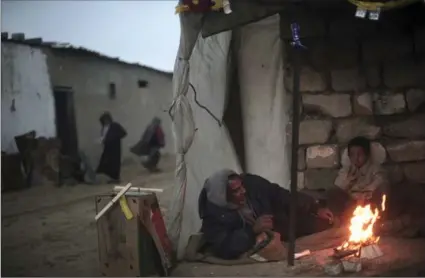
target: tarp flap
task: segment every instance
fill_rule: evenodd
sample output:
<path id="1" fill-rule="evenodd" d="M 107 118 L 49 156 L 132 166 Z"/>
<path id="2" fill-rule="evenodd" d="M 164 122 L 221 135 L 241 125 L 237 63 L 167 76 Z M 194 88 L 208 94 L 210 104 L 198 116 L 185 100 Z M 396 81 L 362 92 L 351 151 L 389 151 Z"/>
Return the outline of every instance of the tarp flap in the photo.
<path id="1" fill-rule="evenodd" d="M 175 123 L 175 131 L 177 150 L 183 145 L 185 131 L 182 129 L 187 129 L 188 137 L 193 124 L 197 130 L 193 137 L 193 141 L 184 159 L 178 153 L 177 164 L 177 181 L 174 190 L 173 202 L 170 212 L 171 214 L 169 232 L 174 244 L 178 239 L 178 258 L 182 258 L 189 236 L 199 231 L 201 222 L 198 213 L 198 196 L 206 178 L 216 171 L 223 168 L 230 168 L 240 172 L 240 167 L 226 127 L 221 123 L 225 104 L 227 87 L 227 65 L 231 36 L 231 32 L 226 32 L 204 39 L 198 38 L 190 60 L 189 80 L 185 80 L 186 84 L 179 85 L 186 86 L 190 83 L 195 87 L 198 102 L 212 113 L 214 118 L 194 101 L 195 92 L 190 88 L 181 110 L 176 110 Z M 180 76 L 187 73 L 176 67 L 174 80 L 182 80 Z M 173 88 L 178 91 L 179 86 Z"/>
<path id="2" fill-rule="evenodd" d="M 221 126 L 206 110 L 197 105 L 191 96 L 190 101 L 193 111 L 193 116 L 197 130 L 193 143 L 186 156 L 188 175 L 188 180 L 186 192 L 186 197 L 183 209 L 183 220 L 178 249 L 178 255 L 181 257 L 190 235 L 199 231 L 201 222 L 198 213 L 198 196 L 206 178 L 207 178 L 216 171 L 224 168 L 228 168 L 240 171 L 239 163 L 226 127 L 222 124 Z M 200 104 L 206 107 L 221 121 L 223 116 L 227 83 L 226 78 L 227 63 L 231 36 L 231 32 L 216 35 L 205 39 L 199 38 L 190 61 L 190 79 L 197 93 L 197 97 Z"/>
<path id="3" fill-rule="evenodd" d="M 238 53 L 238 69 L 242 103 L 246 164 L 247 172 L 260 175 L 286 188 L 289 188 L 289 176 L 290 154 L 289 145 L 286 141 L 286 127 L 289 121 L 290 100 L 285 92 L 283 77 L 283 70 L 282 43 L 279 36 L 279 15 L 275 15 L 240 28 L 240 47 Z"/>
<path id="4" fill-rule="evenodd" d="M 175 145 L 176 155 L 176 183 L 173 202 L 172 201 L 167 230 L 174 246 L 177 246 L 181 227 L 183 205 L 187 182 L 185 158 L 184 156 L 192 142 L 195 130 L 191 108 L 188 100 L 186 96 L 188 90 L 189 78 L 189 60 L 200 31 L 202 15 L 189 13 L 180 14 L 181 32 L 180 43 L 175 65 L 173 77 L 173 93 L 174 99 L 170 110 L 170 114 L 172 118 L 172 128 Z"/>
<path id="5" fill-rule="evenodd" d="M 174 81 L 175 104 L 174 109 L 174 132 L 177 150 L 177 158 L 176 183 L 171 210 L 169 232 L 174 244 L 178 241 L 177 250 L 178 259 L 182 257 L 190 235 L 199 232 L 201 224 L 198 213 L 198 197 L 206 178 L 220 169 L 227 168 L 240 172 L 241 168 L 232 142 L 227 129 L 222 120 L 225 109 L 228 80 L 227 74 L 232 33 L 227 31 L 203 39 L 199 33 L 190 61 L 190 72 L 187 64 L 180 60 L 176 62 Z M 236 51 L 238 68 L 241 96 L 247 171 L 264 177 L 285 187 L 289 185 L 289 173 L 285 127 L 288 123 L 288 110 L 283 81 L 283 68 L 282 45 L 279 35 L 279 17 L 276 15 L 242 28 L 238 37 L 240 48 Z M 186 55 L 189 48 L 185 47 L 186 41 L 182 39 L 179 55 Z M 187 35 L 187 30 L 182 24 L 182 36 Z M 194 43 L 191 36 L 189 43 Z"/>

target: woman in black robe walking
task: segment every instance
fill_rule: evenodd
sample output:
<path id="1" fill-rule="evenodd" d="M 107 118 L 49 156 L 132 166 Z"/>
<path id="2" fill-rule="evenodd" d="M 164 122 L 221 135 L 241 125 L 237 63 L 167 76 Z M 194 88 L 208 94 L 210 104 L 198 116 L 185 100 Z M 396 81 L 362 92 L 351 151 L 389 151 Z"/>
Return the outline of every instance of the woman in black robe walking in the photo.
<path id="1" fill-rule="evenodd" d="M 161 126 L 161 121 L 158 117 L 154 117 L 151 123 L 145 130 L 141 138 L 137 144 L 130 149 L 130 151 L 138 156 L 142 156 L 142 164 L 147 170 L 151 172 L 156 172 L 160 170 L 157 167 L 161 156 L 160 149 L 165 146 L 165 138 L 164 133 Z"/>
<path id="2" fill-rule="evenodd" d="M 97 173 L 108 175 L 111 179 L 108 183 L 116 183 L 120 181 L 121 155 L 121 141 L 127 134 L 124 128 L 118 123 L 113 121 L 111 114 L 108 112 L 104 112 L 99 119 L 102 126 L 101 135 L 102 133 L 103 152 L 97 169 Z"/>

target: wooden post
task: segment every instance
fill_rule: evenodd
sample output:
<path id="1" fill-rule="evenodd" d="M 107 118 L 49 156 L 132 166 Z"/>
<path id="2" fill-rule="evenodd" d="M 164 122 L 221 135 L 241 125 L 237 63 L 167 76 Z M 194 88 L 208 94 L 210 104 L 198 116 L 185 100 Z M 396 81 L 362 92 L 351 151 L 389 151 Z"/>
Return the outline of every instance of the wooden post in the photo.
<path id="1" fill-rule="evenodd" d="M 290 266 L 294 266 L 295 254 L 296 226 L 297 198 L 298 184 L 297 186 L 298 168 L 298 158 L 299 136 L 299 126 L 300 102 L 301 98 L 299 90 L 300 84 L 300 53 L 303 47 L 299 39 L 299 25 L 294 22 L 291 26 L 293 40 L 291 44 L 293 48 L 293 70 L 292 111 L 293 111 L 292 118 L 292 131 L 291 154 L 291 166 L 290 207 L 289 233 L 288 258 L 288 263 Z"/>

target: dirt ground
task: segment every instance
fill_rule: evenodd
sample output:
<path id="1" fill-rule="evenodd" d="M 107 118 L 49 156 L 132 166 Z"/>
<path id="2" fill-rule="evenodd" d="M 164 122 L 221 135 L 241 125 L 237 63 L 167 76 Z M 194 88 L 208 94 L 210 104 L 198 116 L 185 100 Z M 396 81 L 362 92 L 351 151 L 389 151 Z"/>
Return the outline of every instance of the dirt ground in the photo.
<path id="1" fill-rule="evenodd" d="M 99 276 L 97 244 L 97 232 L 94 220 L 95 212 L 95 205 L 94 196 L 112 190 L 112 185 L 100 184 L 102 185 L 88 185 L 66 186 L 59 188 L 50 186 L 36 187 L 21 191 L 2 194 L 2 264 L 1 268 L 3 276 Z M 163 172 L 155 174 L 149 174 L 139 165 L 126 165 L 122 171 L 122 181 L 129 181 L 137 177 L 136 181 L 142 181 L 146 183 L 146 187 L 163 188 L 164 192 L 158 195 L 164 214 L 172 196 L 173 173 L 175 160 L 171 157 L 160 161 Z"/>
<path id="2" fill-rule="evenodd" d="M 95 209 L 94 196 L 110 191 L 113 186 L 102 184 L 100 185 L 80 185 L 57 188 L 49 186 L 37 187 L 22 191 L 2 194 L 2 276 L 100 276 L 98 265 L 97 236 L 96 226 L 94 221 Z M 257 264 L 231 267 L 197 263 L 182 263 L 172 272 L 173 276 L 293 276 L 326 276 L 316 262 L 318 257 L 328 256 L 325 250 L 316 256 L 297 261 L 294 267 L 289 268 L 285 262 Z M 423 272 L 425 263 L 425 242 L 416 240 L 401 240 L 387 239 L 383 249 L 385 253 L 390 255 L 384 257 L 382 263 L 369 266 L 362 275 L 385 276 L 416 276 Z M 174 158 L 167 158 L 161 161 L 163 172 L 156 174 L 148 174 L 138 165 L 127 166 L 123 168 L 123 181 L 135 180 L 146 183 L 146 187 L 163 188 L 164 192 L 158 195 L 161 207 L 166 218 L 167 212 L 172 196 Z M 391 272 L 384 272 L 397 265 L 401 265 Z"/>

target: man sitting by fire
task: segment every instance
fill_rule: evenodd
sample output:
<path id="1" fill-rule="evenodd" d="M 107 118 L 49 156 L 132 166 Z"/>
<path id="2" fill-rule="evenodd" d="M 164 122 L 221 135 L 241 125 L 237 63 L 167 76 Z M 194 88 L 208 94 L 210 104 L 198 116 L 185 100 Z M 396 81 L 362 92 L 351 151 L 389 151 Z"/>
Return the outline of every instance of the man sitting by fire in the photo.
<path id="1" fill-rule="evenodd" d="M 370 140 L 364 137 L 356 137 L 349 141 L 347 149 L 349 160 L 348 164 L 342 166 L 334 183 L 335 187 L 330 190 L 328 194 L 327 203 L 329 207 L 335 215 L 341 217 L 343 221 L 347 221 L 353 212 L 356 205 L 363 205 L 369 203 L 373 206 L 381 206 L 382 201 L 382 197 L 385 193 L 387 189 L 388 183 L 385 173 L 379 162 L 372 157 L 371 146 Z"/>
<path id="2" fill-rule="evenodd" d="M 209 177 L 206 181 L 199 197 L 199 214 L 202 221 L 201 231 L 208 250 L 215 256 L 222 259 L 235 259 L 248 252 L 256 246 L 256 240 L 268 232 L 278 233 L 284 241 L 288 239 L 289 219 L 289 210 L 290 192 L 273 183 L 259 176 L 250 174 L 237 174 L 231 170 L 221 170 Z M 300 237 L 322 231 L 332 227 L 333 215 L 329 209 L 320 206 L 312 197 L 298 193 L 298 206 L 296 236 Z"/>

